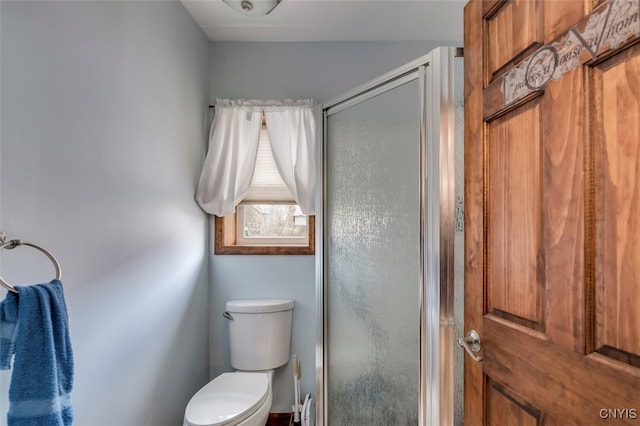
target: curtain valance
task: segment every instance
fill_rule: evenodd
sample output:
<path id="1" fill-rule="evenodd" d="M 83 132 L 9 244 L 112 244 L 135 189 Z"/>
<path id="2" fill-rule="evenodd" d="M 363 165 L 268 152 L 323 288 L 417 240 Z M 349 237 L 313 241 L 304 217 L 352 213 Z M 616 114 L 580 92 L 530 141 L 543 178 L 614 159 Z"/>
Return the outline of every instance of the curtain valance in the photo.
<path id="1" fill-rule="evenodd" d="M 267 101 L 218 99 L 209 137 L 209 148 L 204 164 L 196 194 L 196 200 L 207 213 L 223 216 L 234 212 L 235 208 L 246 195 L 249 189 L 255 167 L 262 116 L 264 115 L 274 158 L 278 171 L 304 214 L 315 214 L 315 196 L 316 180 L 315 157 L 315 122 L 313 114 L 313 100 L 303 100 Z"/>

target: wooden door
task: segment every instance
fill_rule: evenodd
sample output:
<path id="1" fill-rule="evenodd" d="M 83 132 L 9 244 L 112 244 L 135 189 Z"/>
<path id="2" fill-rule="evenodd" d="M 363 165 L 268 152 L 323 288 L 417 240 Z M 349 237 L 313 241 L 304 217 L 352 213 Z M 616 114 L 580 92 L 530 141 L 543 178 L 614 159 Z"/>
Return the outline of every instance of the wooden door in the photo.
<path id="1" fill-rule="evenodd" d="M 640 0 L 522 0 L 492 1 L 470 0 L 465 9 L 465 328 L 478 330 L 482 341 L 481 362 L 465 358 L 465 425 L 557 425 L 640 424 L 640 42 Z"/>

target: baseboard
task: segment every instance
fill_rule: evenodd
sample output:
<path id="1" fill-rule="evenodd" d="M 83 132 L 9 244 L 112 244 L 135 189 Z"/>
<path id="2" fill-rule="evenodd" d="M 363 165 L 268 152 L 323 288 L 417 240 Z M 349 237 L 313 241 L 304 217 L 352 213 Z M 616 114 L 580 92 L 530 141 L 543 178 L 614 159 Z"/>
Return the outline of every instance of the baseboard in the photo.
<path id="1" fill-rule="evenodd" d="M 291 413 L 270 413 L 267 421 L 266 426 L 288 426 L 290 422 Z"/>

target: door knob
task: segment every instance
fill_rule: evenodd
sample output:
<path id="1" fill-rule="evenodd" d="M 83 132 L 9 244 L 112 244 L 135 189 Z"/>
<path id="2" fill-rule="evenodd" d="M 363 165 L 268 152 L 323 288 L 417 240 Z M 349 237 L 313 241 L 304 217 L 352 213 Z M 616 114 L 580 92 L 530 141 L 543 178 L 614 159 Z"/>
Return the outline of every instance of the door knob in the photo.
<path id="1" fill-rule="evenodd" d="M 456 339 L 458 346 L 463 347 L 470 356 L 474 361 L 481 361 L 482 357 L 475 354 L 481 350 L 481 340 L 479 335 L 477 331 L 472 329 L 467 333 L 466 337 Z"/>

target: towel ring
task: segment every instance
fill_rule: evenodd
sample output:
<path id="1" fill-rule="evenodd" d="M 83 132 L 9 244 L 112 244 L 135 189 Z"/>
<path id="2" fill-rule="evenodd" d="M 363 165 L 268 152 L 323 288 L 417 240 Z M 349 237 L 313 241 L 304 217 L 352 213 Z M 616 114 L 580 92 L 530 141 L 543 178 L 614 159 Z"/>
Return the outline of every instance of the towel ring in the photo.
<path id="1" fill-rule="evenodd" d="M 18 246 L 23 245 L 31 247 L 37 249 L 48 257 L 54 265 L 56 272 L 56 279 L 60 280 L 62 276 L 61 266 L 57 260 L 50 252 L 43 248 L 35 244 L 19 240 L 14 239 L 0 245 L 0 250 L 5 248 L 12 249 Z M 10 291 L 14 293 L 18 293 L 14 286 L 5 281 L 1 276 L 0 278 L 0 285 Z"/>

